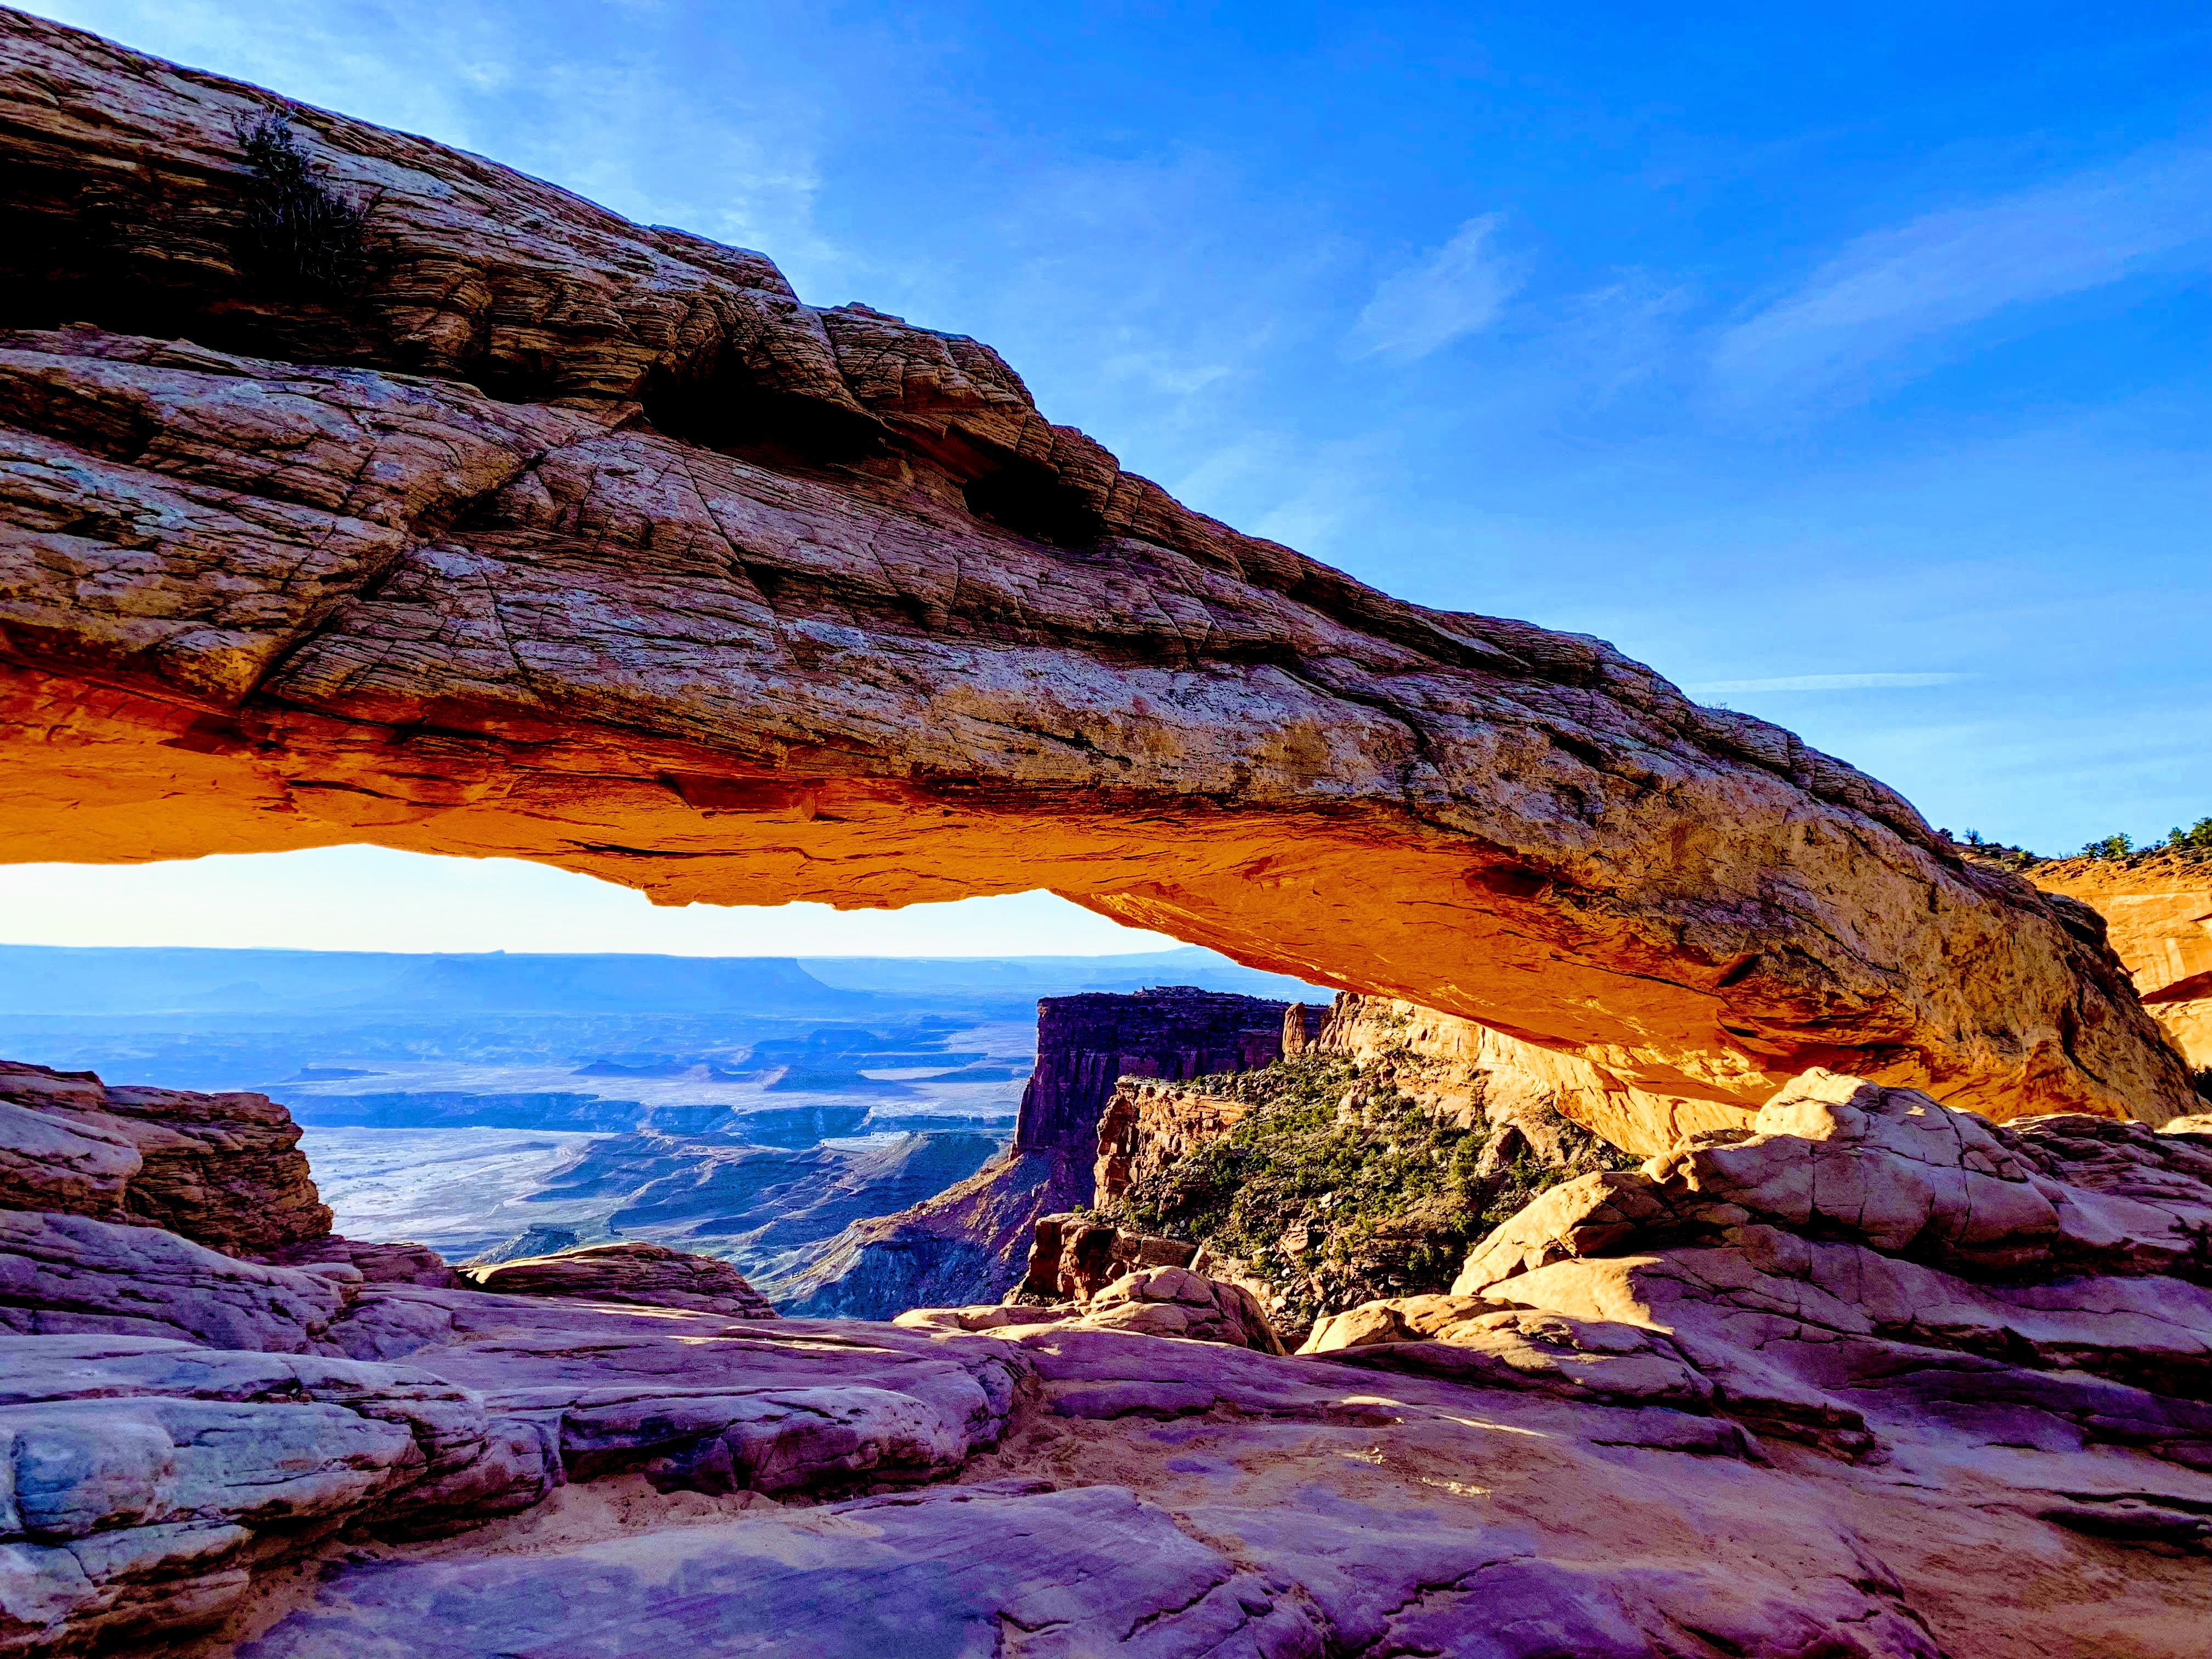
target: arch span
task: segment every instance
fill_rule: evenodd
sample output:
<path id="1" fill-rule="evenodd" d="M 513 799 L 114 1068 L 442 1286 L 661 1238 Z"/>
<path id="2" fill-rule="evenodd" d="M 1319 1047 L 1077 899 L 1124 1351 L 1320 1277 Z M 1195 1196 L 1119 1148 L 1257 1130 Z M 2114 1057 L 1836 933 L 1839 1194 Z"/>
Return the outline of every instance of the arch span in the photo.
<path id="1" fill-rule="evenodd" d="M 428 851 L 537 859 L 633 884 L 664 902 L 888 903 L 1040 888 L 1269 968 L 1425 1004 L 1583 1057 L 1639 1089 L 1752 1103 L 1811 1065 L 1917 1087 L 2000 1116 L 2065 1109 L 2162 1120 L 2188 1085 L 2085 911 L 1959 860 L 1894 793 L 1768 724 L 1703 707 L 1598 641 L 1396 602 L 1305 557 L 1189 513 L 1073 429 L 1049 425 L 995 353 L 860 307 L 808 308 L 763 257 L 645 227 L 489 163 L 9 13 L 0 118 L 4 471 L 0 476 L 0 719 L 9 794 L 0 857 L 124 860 L 364 841 Z M 349 295 L 287 292 L 252 262 L 240 118 L 283 107 L 336 188 L 374 202 L 367 284 Z"/>

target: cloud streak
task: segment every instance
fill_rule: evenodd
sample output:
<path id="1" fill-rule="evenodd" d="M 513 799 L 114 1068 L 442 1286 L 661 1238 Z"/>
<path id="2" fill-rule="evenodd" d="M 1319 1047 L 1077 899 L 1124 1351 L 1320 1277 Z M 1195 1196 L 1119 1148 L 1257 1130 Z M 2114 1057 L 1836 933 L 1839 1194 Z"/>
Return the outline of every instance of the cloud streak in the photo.
<path id="1" fill-rule="evenodd" d="M 1381 282 L 1350 332 L 1346 343 L 1347 355 L 1356 358 L 1375 356 L 1403 362 L 1415 361 L 1492 323 L 1522 282 L 1517 266 L 1493 252 L 1488 246 L 1503 220 L 1495 213 L 1468 220 L 1441 249 Z"/>
<path id="2" fill-rule="evenodd" d="M 1745 404 L 1852 392 L 1914 370 L 1896 360 L 1929 347 L 1941 337 L 2014 307 L 2054 300 L 2118 282 L 2160 259 L 2192 250 L 2199 259 L 2212 253 L 2212 149 L 2167 147 L 2137 152 L 2116 164 L 1973 206 L 1927 216 L 1857 238 L 1818 270 L 1801 288 L 1721 334 L 1711 363 L 1719 390 L 1730 400 Z"/>

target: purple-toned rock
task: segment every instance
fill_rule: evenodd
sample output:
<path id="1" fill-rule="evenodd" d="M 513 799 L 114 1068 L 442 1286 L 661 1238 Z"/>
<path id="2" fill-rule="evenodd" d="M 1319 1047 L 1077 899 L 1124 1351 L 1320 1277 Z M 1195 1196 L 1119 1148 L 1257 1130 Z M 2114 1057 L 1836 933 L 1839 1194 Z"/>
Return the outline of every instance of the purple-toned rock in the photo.
<path id="1" fill-rule="evenodd" d="M 684 1309 L 744 1319 L 775 1319 L 775 1310 L 734 1267 L 723 1261 L 640 1240 L 586 1246 L 547 1255 L 465 1267 L 462 1277 L 480 1289 L 505 1294 L 567 1297 Z"/>
<path id="2" fill-rule="evenodd" d="M 329 1233 L 332 1212 L 320 1202 L 289 1110 L 257 1093 L 210 1093 L 104 1085 L 93 1072 L 61 1072 L 20 1062 L 0 1061 L 0 1207 L 81 1215 L 106 1222 L 159 1227 L 210 1247 L 235 1253 L 263 1253 Z"/>

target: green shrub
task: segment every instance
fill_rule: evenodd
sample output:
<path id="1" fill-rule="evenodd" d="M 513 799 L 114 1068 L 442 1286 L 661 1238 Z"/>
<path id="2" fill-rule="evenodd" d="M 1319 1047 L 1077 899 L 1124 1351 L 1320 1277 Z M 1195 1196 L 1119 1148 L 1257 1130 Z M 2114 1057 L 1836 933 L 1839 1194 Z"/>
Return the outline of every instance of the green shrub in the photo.
<path id="1" fill-rule="evenodd" d="M 1297 1324 L 1376 1297 L 1448 1289 L 1471 1245 L 1549 1186 L 1592 1169 L 1631 1167 L 1638 1160 L 1584 1136 L 1570 1166 L 1553 1169 L 1523 1156 L 1485 1177 L 1478 1170 L 1494 1128 L 1443 1122 L 1341 1057 L 1299 1054 L 1255 1071 L 1198 1079 L 1184 1087 L 1249 1103 L 1256 1109 L 1231 1131 L 1130 1187 L 1106 1217 L 1133 1230 L 1197 1242 L 1242 1260 L 1277 1292 Z M 1357 1121 L 1340 1121 L 1339 1101 L 1355 1088 L 1366 1098 Z"/>
<path id="2" fill-rule="evenodd" d="M 245 266 L 273 287 L 327 299 L 347 298 L 358 290 L 367 271 L 366 223 L 374 204 L 351 202 L 325 182 L 322 167 L 302 149 L 285 116 L 271 112 L 239 128 L 237 139 L 254 179 L 248 194 L 241 251 Z"/>

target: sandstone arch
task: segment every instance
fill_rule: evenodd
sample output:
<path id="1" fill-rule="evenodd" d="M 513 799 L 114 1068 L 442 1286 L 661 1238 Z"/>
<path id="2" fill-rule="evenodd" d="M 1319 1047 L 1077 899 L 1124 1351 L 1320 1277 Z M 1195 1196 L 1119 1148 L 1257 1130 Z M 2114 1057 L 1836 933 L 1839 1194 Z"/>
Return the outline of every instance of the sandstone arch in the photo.
<path id="1" fill-rule="evenodd" d="M 2006 1115 L 2064 1109 L 2161 1121 L 2187 1097 L 2187 1080 L 2083 909 L 1958 860 L 1893 792 L 1762 721 L 1704 708 L 1601 642 L 1514 622 L 1416 608 L 1184 509 L 1077 431 L 1049 425 L 990 349 L 857 307 L 808 308 L 763 257 L 645 227 L 483 161 L 8 12 L 0 100 L 0 322 L 21 331 L 0 340 L 0 727 L 9 791 L 0 858 L 124 860 L 367 840 L 426 851 L 530 857 L 630 884 L 664 901 L 896 902 L 1041 888 L 1258 963 L 1462 1015 L 1587 1059 L 1634 1087 L 1751 1106 L 1818 1064 Z M 369 285 L 340 299 L 272 292 L 241 269 L 240 118 L 285 108 L 339 186 L 376 197 Z"/>

